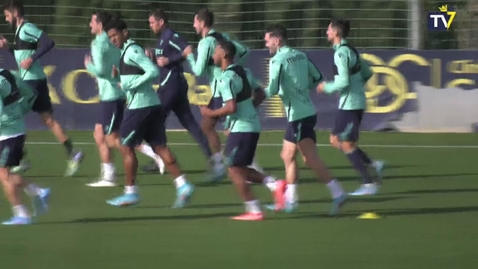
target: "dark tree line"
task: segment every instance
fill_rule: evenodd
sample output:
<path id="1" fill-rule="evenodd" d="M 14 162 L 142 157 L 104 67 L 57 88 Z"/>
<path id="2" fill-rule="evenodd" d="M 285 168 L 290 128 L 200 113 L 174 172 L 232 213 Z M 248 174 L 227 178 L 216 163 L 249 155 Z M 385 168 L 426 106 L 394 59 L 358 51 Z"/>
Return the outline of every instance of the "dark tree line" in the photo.
<path id="1" fill-rule="evenodd" d="M 263 48 L 263 30 L 269 23 L 282 22 L 289 30 L 291 46 L 306 48 L 328 47 L 324 37 L 329 20 L 333 17 L 345 17 L 351 20 L 353 29 L 350 38 L 357 47 L 393 49 L 408 47 L 408 0 L 391 0 L 387 1 L 367 0 L 362 1 L 352 0 L 265 0 L 261 1 L 245 0 L 241 1 L 215 0 L 148 1 L 84 0 L 23 0 L 27 7 L 28 18 L 50 34 L 55 40 L 59 47 L 87 47 L 91 39 L 88 26 L 89 19 L 93 11 L 101 9 L 120 13 L 127 21 L 132 37 L 146 45 L 152 44 L 154 37 L 148 29 L 147 12 L 154 8 L 161 7 L 170 13 L 172 27 L 183 34 L 190 42 L 197 42 L 198 38 L 192 27 L 193 14 L 198 8 L 207 6 L 216 11 L 217 30 L 226 31 L 253 48 Z M 478 32 L 471 23 L 478 18 L 478 1 L 471 0 L 455 1 L 419 0 L 422 10 L 422 25 L 420 32 L 422 39 L 421 47 L 425 49 L 478 49 Z M 458 14 L 451 30 L 446 32 L 427 32 L 426 27 L 426 12 L 436 10 L 440 4 L 452 4 L 457 6 Z M 8 36 L 13 32 L 6 25 L 2 25 L 0 31 Z"/>

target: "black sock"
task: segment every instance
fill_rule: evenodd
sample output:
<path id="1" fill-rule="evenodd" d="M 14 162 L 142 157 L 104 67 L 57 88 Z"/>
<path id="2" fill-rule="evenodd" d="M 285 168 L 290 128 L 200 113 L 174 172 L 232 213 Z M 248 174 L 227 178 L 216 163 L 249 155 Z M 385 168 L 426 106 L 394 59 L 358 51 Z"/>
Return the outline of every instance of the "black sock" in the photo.
<path id="1" fill-rule="evenodd" d="M 363 157 L 359 150 L 355 150 L 347 154 L 347 156 L 349 160 L 355 169 L 361 176 L 364 184 L 368 184 L 373 183 L 373 182 L 368 173 L 367 168 L 363 160 Z"/>
<path id="2" fill-rule="evenodd" d="M 357 147 L 355 150 L 360 154 L 363 161 L 367 166 L 372 164 L 372 160 L 370 159 L 366 153 L 359 148 Z"/>
<path id="3" fill-rule="evenodd" d="M 73 151 L 73 146 L 72 142 L 69 138 L 64 142 L 63 143 L 63 144 L 66 150 L 68 156 L 71 156 Z"/>

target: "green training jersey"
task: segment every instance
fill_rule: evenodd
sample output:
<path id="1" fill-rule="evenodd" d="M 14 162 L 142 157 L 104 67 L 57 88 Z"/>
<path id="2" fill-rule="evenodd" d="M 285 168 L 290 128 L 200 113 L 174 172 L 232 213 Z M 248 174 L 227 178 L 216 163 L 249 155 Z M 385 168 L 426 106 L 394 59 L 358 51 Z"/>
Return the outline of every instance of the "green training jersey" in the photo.
<path id="1" fill-rule="evenodd" d="M 327 82 L 324 87 L 324 92 L 330 94 L 336 92 L 340 93 L 339 109 L 346 110 L 360 110 L 366 108 L 366 104 L 365 85 L 368 80 L 373 74 L 369 66 L 360 56 L 356 50 L 348 45 L 346 40 L 342 40 L 341 43 L 333 46 L 335 51 L 334 56 L 334 81 Z"/>
<path id="2" fill-rule="evenodd" d="M 216 30 L 211 29 L 207 35 L 202 39 L 200 41 L 198 45 L 197 52 L 198 56 L 197 61 L 192 53 L 188 55 L 187 59 L 190 64 L 193 73 L 197 76 L 201 76 L 206 75 L 209 80 L 210 85 L 212 86 L 215 78 L 222 76 L 222 72 L 221 68 L 215 65 L 212 59 L 215 49 L 219 41 L 223 39 L 230 41 L 235 45 L 236 49 L 236 54 L 239 58 L 237 63 L 241 65 L 244 63 L 249 52 L 248 48 L 236 41 L 231 39 L 229 35 L 225 33 L 221 33 L 214 31 Z M 219 93 L 213 91 L 213 97 L 219 97 Z"/>
<path id="3" fill-rule="evenodd" d="M 0 69 L 0 140 L 4 140 L 18 135 L 25 134 L 26 130 L 24 119 L 24 113 L 22 109 L 21 100 L 22 98 L 20 90 L 16 84 L 16 79 L 8 70 Z"/>
<path id="4" fill-rule="evenodd" d="M 243 69 L 245 70 L 248 82 L 251 87 L 252 91 L 254 91 L 260 89 L 262 90 L 262 87 L 257 80 L 253 75 L 250 69 L 246 68 Z M 224 129 L 229 129 L 231 121 L 230 120 L 230 116 L 227 116 L 224 122 Z"/>
<path id="5" fill-rule="evenodd" d="M 104 32 L 95 37 L 95 38 L 91 43 L 91 50 L 92 62 L 89 63 L 86 68 L 89 73 L 97 78 L 97 82 L 99 90 L 99 96 L 101 101 L 112 101 L 125 98 L 125 93 L 117 86 L 121 79 L 112 77 L 112 67 L 114 66 L 118 67 L 121 55 L 121 51 L 110 42 L 107 34 Z"/>
<path id="6" fill-rule="evenodd" d="M 260 132 L 261 127 L 258 115 L 252 101 L 252 88 L 248 81 L 246 71 L 239 65 L 231 64 L 227 69 L 223 71 L 221 75 L 214 83 L 215 88 L 223 100 L 224 104 L 231 100 L 235 100 L 237 107 L 237 111 L 228 116 L 229 126 L 229 132 Z"/>
<path id="7" fill-rule="evenodd" d="M 311 99 L 310 90 L 315 88 L 322 79 L 322 75 L 315 66 L 308 58 L 304 52 L 285 46 L 278 50 L 276 54 L 270 59 L 269 70 L 269 84 L 264 91 L 268 97 L 278 94 L 282 101 L 285 108 L 286 114 L 289 122 L 299 120 L 316 114 L 316 109 Z"/>
<path id="8" fill-rule="evenodd" d="M 144 49 L 130 39 L 122 46 L 119 70 L 122 90 L 126 92 L 128 107 L 128 109 L 136 109 L 160 105 L 160 101 L 153 87 L 153 80 L 159 76 L 159 71 L 155 64 L 145 54 Z"/>
<path id="9" fill-rule="evenodd" d="M 24 60 L 30 58 L 35 52 L 37 48 L 39 40 L 43 32 L 34 24 L 27 21 L 24 21 L 16 30 L 13 47 L 14 52 L 14 56 L 20 72 L 20 77 L 24 80 L 38 80 L 46 78 L 43 68 L 38 60 L 33 62 L 28 70 L 21 68 L 20 63 Z"/>

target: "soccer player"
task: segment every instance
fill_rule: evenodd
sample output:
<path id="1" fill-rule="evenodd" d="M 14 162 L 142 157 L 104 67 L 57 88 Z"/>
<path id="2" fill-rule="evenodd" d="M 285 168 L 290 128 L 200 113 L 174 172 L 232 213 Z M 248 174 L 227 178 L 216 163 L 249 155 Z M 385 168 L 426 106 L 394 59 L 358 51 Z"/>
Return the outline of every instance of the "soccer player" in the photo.
<path id="1" fill-rule="evenodd" d="M 140 144 L 143 140 L 151 146 L 155 153 L 161 157 L 168 172 L 173 176 L 177 191 L 177 198 L 173 207 L 183 207 L 188 201 L 194 190 L 194 186 L 187 181 L 178 164 L 173 154 L 166 145 L 165 127 L 161 115 L 160 100 L 153 88 L 153 80 L 157 78 L 159 74 L 158 68 L 146 55 L 143 48 L 129 38 L 127 26 L 123 20 L 117 19 L 109 23 L 106 30 L 111 42 L 121 50 L 119 69 L 113 68 L 114 75 L 119 75 L 121 80 L 119 87 L 126 92 L 127 100 L 127 106 L 120 126 L 121 148 L 126 178 L 125 194 L 107 202 L 115 206 L 124 206 L 133 205 L 139 202 L 139 197 L 135 183 L 138 163 L 135 152 L 135 147 Z"/>
<path id="2" fill-rule="evenodd" d="M 96 77 L 99 90 L 101 112 L 95 127 L 94 136 L 99 152 L 102 163 L 101 168 L 101 175 L 98 181 L 87 185 L 94 187 L 111 187 L 116 185 L 115 168 L 111 156 L 111 148 L 116 147 L 119 143 L 119 126 L 122 120 L 126 98 L 124 93 L 118 86 L 119 78 L 112 78 L 112 66 L 118 66 L 121 52 L 118 48 L 111 44 L 107 35 L 103 29 L 111 19 L 111 15 L 105 12 L 96 12 L 91 17 L 90 25 L 91 31 L 96 37 L 91 43 L 91 56 L 85 56 L 85 66 L 89 73 Z"/>
<path id="3" fill-rule="evenodd" d="M 221 69 L 213 64 L 213 60 L 211 59 L 218 41 L 225 40 L 230 40 L 235 45 L 237 54 L 239 58 L 237 64 L 243 65 L 249 52 L 247 48 L 238 42 L 233 40 L 225 33 L 220 33 L 212 29 L 214 22 L 214 16 L 213 12 L 206 8 L 201 8 L 195 15 L 193 25 L 196 31 L 202 38 L 198 45 L 198 54 L 197 61 L 194 57 L 191 46 L 189 46 L 183 51 L 183 55 L 186 56 L 193 72 L 197 76 L 207 75 L 212 91 L 212 98 L 208 106 L 210 109 L 216 109 L 221 107 L 222 101 L 219 96 L 219 92 L 214 88 L 213 83 L 215 79 L 221 75 Z M 222 164 L 222 159 L 220 139 L 215 129 L 215 127 L 219 120 L 217 117 L 212 118 L 203 116 L 201 122 L 201 128 L 208 138 L 213 154 L 213 158 L 215 175 L 212 180 L 214 181 L 223 179 L 224 173 L 224 167 Z"/>
<path id="4" fill-rule="evenodd" d="M 18 166 L 23 156 L 26 132 L 24 116 L 31 108 L 33 104 L 32 100 L 37 97 L 33 89 L 26 84 L 22 82 L 20 78 L 14 76 L 8 70 L 0 69 L 0 174 L 0 179 L 5 195 L 12 206 L 13 213 L 13 217 L 9 220 L 2 222 L 2 225 L 26 225 L 32 223 L 32 216 L 22 201 L 20 189 L 24 189 L 29 196 L 33 199 L 35 212 L 38 215 L 46 212 L 48 199 L 50 195 L 50 189 L 43 189 L 33 184 L 27 182 L 19 175 L 10 171 L 12 167 Z"/>
<path id="5" fill-rule="evenodd" d="M 49 90 L 46 76 L 38 60 L 50 50 L 54 47 L 54 41 L 49 38 L 47 34 L 25 19 L 24 8 L 23 3 L 19 0 L 8 0 L 3 7 L 4 13 L 6 20 L 16 31 L 13 46 L 9 48 L 18 64 L 21 78 L 38 92 L 38 96 L 33 106 L 32 110 L 38 113 L 46 126 L 51 130 L 58 140 L 65 147 L 69 161 L 65 176 L 71 176 L 76 173 L 83 158 L 83 152 L 74 149 L 71 139 L 66 136 L 62 127 L 53 117 L 53 108 L 49 94 Z M 26 171 L 30 165 L 26 159 L 19 166 L 14 168 L 14 171 Z M 7 48 L 8 41 L 3 36 L 0 40 L 0 47 Z"/>
<path id="6" fill-rule="evenodd" d="M 322 79 L 322 75 L 304 53 L 292 48 L 287 45 L 287 31 L 282 25 L 273 25 L 266 30 L 265 43 L 271 54 L 275 54 L 270 60 L 269 75 L 270 79 L 269 84 L 265 91 L 268 97 L 278 94 L 284 104 L 288 121 L 281 154 L 285 165 L 287 185 L 285 195 L 285 203 L 275 205 L 275 210 L 283 210 L 287 212 L 294 211 L 298 207 L 297 184 L 297 166 L 295 158 L 297 151 L 301 153 L 304 163 L 314 171 L 318 178 L 322 180 L 330 190 L 334 202 L 330 214 L 336 215 L 346 199 L 346 195 L 339 181 L 333 177 L 322 160 L 318 155 L 316 147 L 316 134 L 314 129 L 316 122 L 316 111 L 310 97 L 310 90 L 315 88 Z"/>
<path id="7" fill-rule="evenodd" d="M 177 33 L 169 27 L 168 18 L 166 12 L 161 9 L 156 9 L 149 14 L 149 24 L 152 31 L 159 36 L 157 46 L 152 55 L 160 70 L 160 87 L 158 92 L 161 102 L 163 121 L 168 117 L 172 110 L 176 115 L 183 127 L 187 129 L 199 145 L 208 160 L 212 158 L 211 150 L 207 139 L 193 115 L 191 111 L 190 104 L 188 98 L 188 85 L 183 73 L 182 63 L 184 59 L 182 55 L 183 50 L 188 46 L 187 42 Z M 153 167 L 144 167 L 144 170 L 156 170 L 158 166 L 162 173 L 160 164 L 156 167 L 157 162 L 153 162 Z"/>
<path id="8" fill-rule="evenodd" d="M 245 203 L 246 213 L 232 218 L 236 220 L 254 221 L 263 220 L 263 214 L 260 208 L 259 202 L 254 196 L 249 185 L 245 181 L 262 182 L 272 190 L 276 190 L 274 179 L 264 175 L 248 167 L 252 163 L 260 135 L 260 121 L 252 100 L 252 88 L 249 83 L 246 71 L 239 65 L 234 64 L 233 62 L 236 51 L 234 44 L 228 41 L 222 40 L 218 44 L 212 57 L 215 64 L 221 68 L 222 74 L 215 79 L 214 85 L 223 101 L 223 107 L 213 110 L 205 106 L 201 106 L 201 112 L 203 116 L 210 117 L 219 117 L 230 116 L 230 126 L 224 151 L 225 161 L 228 166 L 228 174 Z"/>
<path id="9" fill-rule="evenodd" d="M 335 126 L 330 136 L 330 144 L 345 153 L 351 163 L 355 169 L 362 177 L 363 183 L 359 188 L 349 195 L 372 195 L 377 193 L 378 189 L 378 184 L 374 183 L 368 172 L 368 167 L 374 167 L 378 176 L 378 183 L 381 179 L 384 165 L 384 161 L 372 161 L 357 145 L 359 134 L 359 130 L 364 111 L 366 107 L 366 98 L 364 85 L 373 74 L 369 66 L 360 56 L 357 50 L 353 47 L 349 45 L 346 39 L 350 30 L 350 25 L 348 20 L 333 20 L 329 25 L 327 33 L 327 38 L 333 45 L 335 51 L 334 56 L 334 81 L 324 82 L 318 85 L 317 91 L 329 94 L 336 93 L 340 93 L 339 109 L 336 118 Z"/>

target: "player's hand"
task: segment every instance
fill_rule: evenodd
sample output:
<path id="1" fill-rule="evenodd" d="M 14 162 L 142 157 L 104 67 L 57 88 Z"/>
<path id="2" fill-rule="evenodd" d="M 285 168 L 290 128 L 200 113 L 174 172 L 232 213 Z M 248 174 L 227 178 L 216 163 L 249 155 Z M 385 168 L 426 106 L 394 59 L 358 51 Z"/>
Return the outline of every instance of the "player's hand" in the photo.
<path id="1" fill-rule="evenodd" d="M 87 65 L 89 65 L 92 61 L 92 59 L 90 55 L 85 55 L 84 62 L 85 67 L 87 67 Z"/>
<path id="2" fill-rule="evenodd" d="M 147 49 L 145 51 L 146 56 L 151 59 L 153 58 L 153 54 L 151 50 Z"/>
<path id="3" fill-rule="evenodd" d="M 118 76 L 118 71 L 117 67 L 113 65 L 112 70 L 112 76 L 113 78 L 117 78 Z"/>
<path id="4" fill-rule="evenodd" d="M 8 41 L 4 36 L 0 36 L 0 48 L 3 49 L 8 48 Z"/>
<path id="5" fill-rule="evenodd" d="M 158 57 L 156 61 L 158 66 L 159 66 L 163 67 L 168 65 L 169 63 L 169 59 L 166 57 L 160 56 L 162 57 Z"/>
<path id="6" fill-rule="evenodd" d="M 117 85 L 119 89 L 122 89 L 122 85 L 123 84 L 119 83 Z"/>
<path id="7" fill-rule="evenodd" d="M 206 106 L 200 106 L 200 109 L 201 115 L 206 117 L 210 117 L 212 116 L 212 112 L 214 112 Z"/>
<path id="8" fill-rule="evenodd" d="M 33 62 L 33 59 L 32 58 L 28 58 L 20 62 L 20 65 L 22 69 L 28 70 L 31 66 Z"/>
<path id="9" fill-rule="evenodd" d="M 224 133 L 224 136 L 228 136 L 230 132 L 230 130 L 229 129 L 225 129 L 223 133 Z"/>
<path id="10" fill-rule="evenodd" d="M 318 93 L 322 93 L 324 92 L 325 82 L 323 82 L 319 84 L 316 89 Z"/>
<path id="11" fill-rule="evenodd" d="M 184 50 L 182 54 L 183 57 L 187 57 L 189 54 L 193 53 L 193 49 L 192 45 L 188 45 L 190 46 L 187 46 Z"/>

